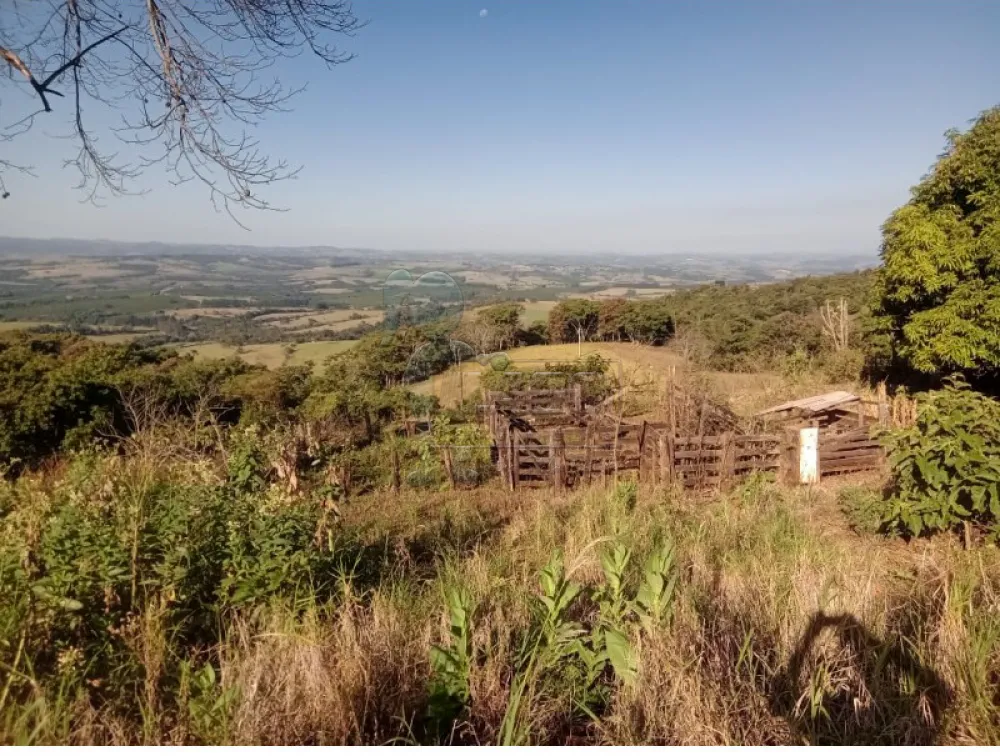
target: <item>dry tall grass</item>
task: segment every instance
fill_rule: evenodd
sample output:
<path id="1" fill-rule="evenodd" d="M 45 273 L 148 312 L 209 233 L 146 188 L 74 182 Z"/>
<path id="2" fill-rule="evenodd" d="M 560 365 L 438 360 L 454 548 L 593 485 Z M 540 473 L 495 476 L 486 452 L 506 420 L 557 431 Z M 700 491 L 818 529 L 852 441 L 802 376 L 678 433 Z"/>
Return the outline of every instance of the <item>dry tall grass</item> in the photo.
<path id="1" fill-rule="evenodd" d="M 347 744 L 428 742 L 493 743 L 498 742 L 533 611 L 537 572 L 556 548 L 563 550 L 572 578 L 590 586 L 601 580 L 600 549 L 612 538 L 642 553 L 667 533 L 676 545 L 680 577 L 672 619 L 654 632 L 634 632 L 640 675 L 634 686 L 612 681 L 609 698 L 592 719 L 575 708 L 572 689 L 538 682 L 526 718 L 529 743 L 697 744 L 872 743 L 1000 743 L 1000 560 L 995 549 L 964 551 L 948 537 L 905 544 L 852 533 L 836 510 L 835 491 L 782 490 L 756 478 L 731 493 L 700 498 L 660 489 L 642 489 L 634 505 L 597 488 L 554 500 L 550 492 L 509 494 L 491 488 L 451 494 L 379 496 L 352 503 L 342 522 L 379 558 L 378 569 L 359 563 L 344 572 L 339 595 L 321 603 L 303 592 L 230 613 L 216 648 L 187 649 L 194 666 L 208 660 L 219 670 L 209 698 L 196 698 L 196 679 L 173 704 L 158 694 L 166 650 L 154 606 L 136 620 L 136 655 L 148 672 L 141 727 L 118 712 L 115 702 L 80 693 L 65 701 L 52 689 L 0 708 L 0 740 L 39 742 L 194 742 Z M 445 642 L 444 588 L 461 584 L 473 599 L 469 704 L 448 732 L 435 734 L 427 721 L 431 644 Z"/>

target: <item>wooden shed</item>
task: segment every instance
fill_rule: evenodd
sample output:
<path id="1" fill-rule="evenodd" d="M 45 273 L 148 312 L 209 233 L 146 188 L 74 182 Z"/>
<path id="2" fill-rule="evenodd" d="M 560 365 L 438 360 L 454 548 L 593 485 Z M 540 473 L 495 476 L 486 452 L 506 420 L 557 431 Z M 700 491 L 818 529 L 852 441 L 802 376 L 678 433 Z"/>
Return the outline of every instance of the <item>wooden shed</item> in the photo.
<path id="1" fill-rule="evenodd" d="M 816 426 L 833 430 L 846 430 L 868 426 L 874 418 L 868 416 L 865 403 L 858 395 L 844 391 L 834 391 L 824 394 L 797 399 L 777 405 L 756 413 L 757 417 L 791 427 Z"/>

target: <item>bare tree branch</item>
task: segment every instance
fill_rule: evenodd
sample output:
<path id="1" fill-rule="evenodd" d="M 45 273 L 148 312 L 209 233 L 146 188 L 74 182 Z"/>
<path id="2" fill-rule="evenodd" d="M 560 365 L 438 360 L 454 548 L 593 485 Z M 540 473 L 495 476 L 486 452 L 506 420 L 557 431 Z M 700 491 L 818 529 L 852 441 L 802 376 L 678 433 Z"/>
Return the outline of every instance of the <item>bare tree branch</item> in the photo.
<path id="1" fill-rule="evenodd" d="M 251 131 L 268 114 L 286 110 L 290 99 L 305 86 L 261 78 L 280 60 L 308 52 L 330 67 L 352 59 L 331 42 L 336 36 L 351 36 L 362 27 L 348 0 L 39 0 L 29 3 L 0 0 L 0 73 L 5 62 L 8 75 L 0 80 L 34 95 L 41 109 L 6 120 L 0 110 L 0 142 L 6 142 L 35 126 L 37 116 L 57 111 L 53 97 L 65 97 L 56 85 L 69 74 L 72 88 L 71 137 L 79 143 L 78 155 L 65 163 L 80 172 L 80 188 L 95 202 L 101 191 L 122 194 L 142 171 L 155 167 L 166 171 L 177 185 L 197 180 L 208 188 L 211 201 L 221 210 L 274 208 L 257 193 L 261 187 L 296 175 L 297 169 L 265 153 Z M 121 124 L 106 135 L 122 144 L 124 157 L 98 149 L 98 138 L 85 117 L 91 105 L 120 113 Z M 0 174 L 11 165 L 0 156 Z"/>

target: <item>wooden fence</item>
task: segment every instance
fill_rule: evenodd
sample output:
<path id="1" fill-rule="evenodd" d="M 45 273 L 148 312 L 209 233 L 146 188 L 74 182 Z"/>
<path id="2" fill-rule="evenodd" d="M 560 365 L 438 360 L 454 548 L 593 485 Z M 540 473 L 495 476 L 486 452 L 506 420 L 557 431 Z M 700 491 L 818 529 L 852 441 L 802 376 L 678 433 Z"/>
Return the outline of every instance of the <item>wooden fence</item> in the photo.
<path id="1" fill-rule="evenodd" d="M 578 484 L 604 480 L 623 472 L 634 471 L 639 479 L 667 483 L 675 481 L 686 487 L 719 486 L 755 471 L 777 471 L 785 448 L 781 436 L 723 434 L 715 436 L 674 437 L 665 429 L 649 423 L 604 427 L 590 426 L 531 431 L 520 430 L 513 424 L 501 425 L 496 436 L 497 466 L 502 478 L 510 489 L 526 486 L 551 485 L 558 490 Z"/>
<path id="2" fill-rule="evenodd" d="M 529 430 L 519 429 L 515 423 L 498 425 L 495 441 L 497 469 L 508 488 L 550 486 L 560 490 L 583 483 L 604 481 L 623 472 L 632 472 L 641 480 L 663 483 L 677 483 L 685 487 L 723 487 L 756 471 L 780 473 L 797 480 L 799 465 L 798 435 L 748 435 L 729 433 L 707 436 L 674 436 L 660 424 L 646 423 L 599 427 L 595 425 Z M 820 476 L 880 469 L 885 463 L 880 443 L 870 435 L 870 429 L 856 429 L 847 432 L 820 434 L 818 458 Z"/>
<path id="3" fill-rule="evenodd" d="M 843 432 L 820 432 L 818 450 L 819 473 L 821 477 L 825 475 L 850 473 L 881 468 L 884 463 L 884 454 L 881 444 L 874 438 L 867 427 Z"/>
<path id="4" fill-rule="evenodd" d="M 486 403 L 480 407 L 485 413 L 485 421 L 491 433 L 496 436 L 499 428 L 515 418 L 524 427 L 536 428 L 584 424 L 586 415 L 586 410 L 583 399 L 581 386 L 577 384 L 570 388 L 564 389 L 546 389 L 504 392 L 486 391 Z"/>
<path id="5" fill-rule="evenodd" d="M 671 400 L 669 416 L 662 422 L 625 423 L 584 404 L 579 383 L 569 388 L 502 392 L 488 391 L 486 397 L 487 423 L 493 439 L 493 454 L 501 477 L 511 490 L 523 486 L 550 486 L 560 489 L 633 471 L 640 480 L 677 483 L 685 487 L 722 487 L 755 471 L 777 472 L 789 480 L 811 483 L 825 476 L 883 468 L 885 455 L 873 434 L 876 428 L 835 426 L 786 429 L 784 435 L 747 434 L 731 417 L 709 411 L 710 403 L 702 398 L 695 413 L 692 400 L 679 403 L 678 408 L 687 412 L 682 418 Z M 912 402 L 903 401 L 893 415 L 912 414 Z M 889 412 L 880 409 L 880 425 L 887 425 Z"/>
<path id="6" fill-rule="evenodd" d="M 745 476 L 755 471 L 766 471 L 777 472 L 784 449 L 782 437 L 774 435 L 737 435 L 730 432 L 715 436 L 705 436 L 671 437 L 665 433 L 661 438 L 667 449 L 658 456 L 664 468 L 660 476 L 661 482 L 676 481 L 687 487 L 723 486 L 737 478 Z"/>

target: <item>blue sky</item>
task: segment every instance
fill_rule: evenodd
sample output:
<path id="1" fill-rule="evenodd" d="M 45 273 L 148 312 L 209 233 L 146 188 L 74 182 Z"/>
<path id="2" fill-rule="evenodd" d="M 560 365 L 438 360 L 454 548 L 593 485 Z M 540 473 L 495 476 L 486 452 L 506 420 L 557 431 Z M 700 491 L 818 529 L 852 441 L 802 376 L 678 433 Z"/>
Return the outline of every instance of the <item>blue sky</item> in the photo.
<path id="1" fill-rule="evenodd" d="M 101 209 L 80 203 L 72 174 L 60 168 L 71 146 L 45 136 L 63 131 L 56 118 L 17 143 L 18 158 L 35 164 L 39 179 L 9 178 L 13 197 L 0 204 L 0 234 L 275 245 L 320 244 L 430 250 L 613 251 L 656 254 L 785 252 L 792 254 L 875 251 L 881 223 L 944 148 L 943 131 L 965 126 L 978 112 L 1000 102 L 1000 2 L 872 0 L 865 2 L 710 2 L 486 0 L 358 0 L 354 8 L 370 24 L 342 46 L 358 58 L 329 72 L 303 57 L 283 64 L 278 75 L 289 84 L 309 83 L 291 113 L 274 115 L 256 134 L 272 152 L 304 167 L 299 179 L 270 187 L 266 197 L 289 212 L 242 215 L 250 233 L 215 211 L 197 184 L 176 188 L 154 173 L 143 179 L 148 195 L 109 200 Z"/>

